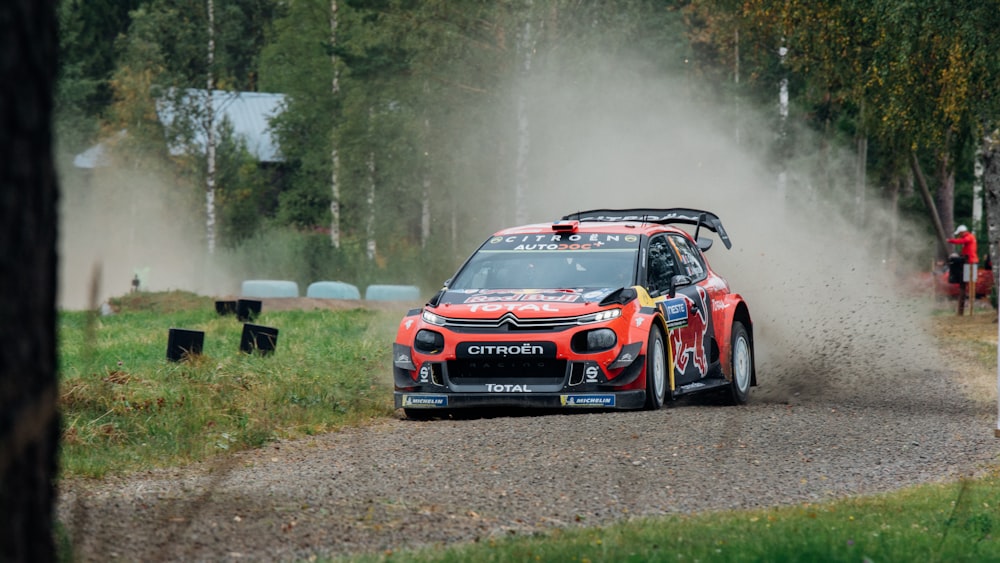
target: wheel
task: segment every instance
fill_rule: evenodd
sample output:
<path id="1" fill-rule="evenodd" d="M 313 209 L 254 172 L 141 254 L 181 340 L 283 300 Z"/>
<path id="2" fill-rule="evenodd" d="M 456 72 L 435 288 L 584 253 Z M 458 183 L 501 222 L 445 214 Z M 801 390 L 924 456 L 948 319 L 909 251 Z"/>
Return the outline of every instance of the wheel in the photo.
<path id="1" fill-rule="evenodd" d="M 730 363 L 731 380 L 730 385 L 730 399 L 733 404 L 746 404 L 748 397 L 753 371 L 753 348 L 748 332 L 741 322 L 737 321 L 733 323 L 731 338 Z"/>
<path id="2" fill-rule="evenodd" d="M 663 405 L 666 394 L 667 380 L 667 370 L 666 351 L 662 332 L 658 327 L 654 327 L 651 331 L 647 347 L 646 362 L 646 402 L 644 408 L 648 410 L 659 410 Z"/>

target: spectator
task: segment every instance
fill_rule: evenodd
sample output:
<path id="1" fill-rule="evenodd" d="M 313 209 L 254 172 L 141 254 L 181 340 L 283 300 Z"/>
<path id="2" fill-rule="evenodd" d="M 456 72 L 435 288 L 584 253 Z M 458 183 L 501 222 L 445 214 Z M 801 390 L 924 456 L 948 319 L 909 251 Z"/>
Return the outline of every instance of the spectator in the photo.
<path id="1" fill-rule="evenodd" d="M 966 264 L 974 264 L 978 263 L 977 245 L 976 237 L 968 229 L 965 225 L 959 225 L 954 233 L 953 238 L 947 240 L 948 243 L 962 246 L 960 254 L 966 258 Z"/>
<path id="2" fill-rule="evenodd" d="M 974 290 L 978 275 L 978 263 L 977 242 L 975 237 L 965 225 L 959 225 L 951 239 L 947 239 L 947 243 L 961 245 L 960 255 L 964 258 L 963 280 L 959 283 L 959 290 L 958 315 L 964 314 L 965 300 L 970 298 L 970 312 L 971 314 L 974 297 Z M 973 291 L 970 292 L 969 282 Z M 971 297 L 966 293 L 972 293 Z"/>

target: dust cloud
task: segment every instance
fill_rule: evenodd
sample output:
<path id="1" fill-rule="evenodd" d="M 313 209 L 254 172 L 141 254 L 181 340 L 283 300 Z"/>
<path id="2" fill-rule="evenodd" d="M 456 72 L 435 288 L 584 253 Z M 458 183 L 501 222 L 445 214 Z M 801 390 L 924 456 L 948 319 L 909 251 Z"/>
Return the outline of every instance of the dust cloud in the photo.
<path id="1" fill-rule="evenodd" d="M 59 307 L 66 310 L 92 309 L 111 298 L 131 292 L 133 279 L 138 278 L 143 291 L 185 290 L 208 295 L 236 294 L 240 286 L 215 261 L 209 259 L 204 238 L 204 218 L 185 210 L 201 208 L 191 197 L 200 197 L 179 182 L 147 172 L 107 166 L 88 170 L 72 169 L 61 171 L 62 196 L 60 204 L 60 240 Z"/>
<path id="2" fill-rule="evenodd" d="M 709 105 L 690 81 L 653 79 L 617 63 L 605 65 L 602 80 L 581 84 L 564 76 L 546 77 L 538 71 L 529 88 L 530 221 L 548 221 L 574 211 L 593 208 L 688 207 L 712 211 L 721 218 L 735 246 L 729 251 L 719 242 L 707 253 L 711 263 L 748 302 L 754 322 L 760 387 L 756 396 L 785 401 L 799 394 L 835 388 L 856 392 L 859 386 L 900 383 L 892 373 L 919 377 L 938 363 L 923 325 L 929 300 L 898 294 L 899 280 L 932 243 L 896 221 L 874 199 L 864 202 L 864 221 L 850 216 L 858 207 L 851 205 L 853 155 L 819 149 L 821 145 L 799 130 L 786 160 L 786 187 L 779 187 L 779 170 L 761 147 L 773 146 L 777 120 L 777 91 L 774 106 L 758 113 L 736 100 Z M 185 289 L 205 294 L 234 294 L 239 284 L 206 258 L 202 220 L 179 211 L 192 208 L 171 180 L 106 169 L 64 179 L 61 258 L 62 264 L 60 304 L 64 308 L 88 308 L 92 271 L 101 270 L 98 301 L 128 292 L 133 275 L 139 274 L 145 290 Z"/>
<path id="3" fill-rule="evenodd" d="M 859 220 L 853 197 L 853 155 L 830 150 L 821 154 L 820 143 L 805 131 L 795 131 L 796 144 L 787 158 L 784 189 L 778 181 L 780 171 L 758 147 L 772 144 L 777 123 L 777 90 L 774 107 L 758 114 L 746 107 L 709 105 L 692 97 L 690 82 L 660 81 L 623 72 L 597 84 L 587 84 L 586 104 L 581 104 L 578 90 L 568 94 L 556 82 L 536 88 L 540 108 L 531 118 L 533 164 L 541 170 L 529 184 L 535 221 L 548 221 L 574 211 L 597 208 L 686 207 L 712 211 L 720 217 L 734 245 L 729 251 L 717 239 L 707 255 L 710 262 L 748 302 L 754 323 L 760 387 L 756 394 L 778 401 L 792 400 L 800 394 L 862 391 L 865 386 L 903 384 L 896 378 L 920 376 L 938 363 L 924 325 L 931 300 L 900 293 L 901 280 L 910 279 L 933 247 L 905 224 L 899 224 L 873 199 L 864 202 L 864 216 Z"/>

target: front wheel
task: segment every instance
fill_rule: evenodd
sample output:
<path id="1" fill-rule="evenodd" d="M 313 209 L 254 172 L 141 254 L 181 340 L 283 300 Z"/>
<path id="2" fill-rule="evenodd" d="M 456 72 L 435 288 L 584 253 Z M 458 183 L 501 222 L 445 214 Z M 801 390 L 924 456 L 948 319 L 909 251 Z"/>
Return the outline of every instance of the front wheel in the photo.
<path id="1" fill-rule="evenodd" d="M 737 321 L 733 325 L 732 330 L 730 356 L 730 372 L 731 376 L 730 387 L 730 396 L 732 404 L 745 404 L 748 399 L 753 370 L 753 351 L 752 342 L 746 329 L 741 322 Z"/>
<path id="2" fill-rule="evenodd" d="M 644 408 L 648 410 L 659 410 L 663 405 L 666 394 L 667 380 L 667 369 L 666 352 L 663 335 L 659 327 L 654 327 L 651 331 L 647 347 L 645 376 L 646 382 L 646 400 Z"/>

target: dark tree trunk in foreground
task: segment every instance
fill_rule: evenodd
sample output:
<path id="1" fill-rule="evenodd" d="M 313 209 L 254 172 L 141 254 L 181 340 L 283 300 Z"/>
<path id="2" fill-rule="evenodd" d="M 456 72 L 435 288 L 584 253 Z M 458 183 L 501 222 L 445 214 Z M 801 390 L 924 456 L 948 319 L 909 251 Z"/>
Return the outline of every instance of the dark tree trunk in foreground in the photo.
<path id="1" fill-rule="evenodd" d="M 57 184 L 52 155 L 51 118 L 57 54 L 57 25 L 54 0 L 5 0 L 0 3 L 0 211 L 0 561 L 49 561 L 54 560 L 53 521 L 59 430 L 57 406 L 56 343 L 56 262 Z"/>

